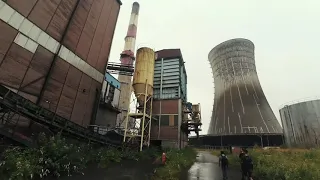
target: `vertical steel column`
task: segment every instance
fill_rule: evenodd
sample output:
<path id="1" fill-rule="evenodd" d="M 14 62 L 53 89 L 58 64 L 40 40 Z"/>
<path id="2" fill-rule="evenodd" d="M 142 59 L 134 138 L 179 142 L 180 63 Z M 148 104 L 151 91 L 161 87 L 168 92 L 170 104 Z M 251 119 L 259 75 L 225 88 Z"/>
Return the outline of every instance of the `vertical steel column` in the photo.
<path id="1" fill-rule="evenodd" d="M 140 151 L 142 151 L 144 136 L 145 127 L 144 127 L 146 115 L 146 110 L 147 92 L 148 94 L 147 87 L 147 78 L 145 84 L 144 104 L 143 112 L 142 127 L 141 138 L 140 147 Z"/>
<path id="2" fill-rule="evenodd" d="M 151 125 L 152 121 L 152 108 L 153 98 L 151 95 L 150 99 L 151 97 L 151 103 L 149 104 L 151 104 L 150 108 L 150 112 L 149 127 L 149 131 L 148 134 L 149 132 L 148 136 L 149 134 L 148 143 L 148 148 L 150 146 L 151 132 L 151 127 L 152 123 Z"/>
<path id="3" fill-rule="evenodd" d="M 125 130 L 124 135 L 123 142 L 126 142 L 126 138 L 128 125 L 129 118 L 130 108 L 130 102 L 129 102 L 127 110 L 127 113 L 125 121 Z M 131 92 L 132 88 L 131 84 L 129 90 L 130 88 L 130 92 Z"/>

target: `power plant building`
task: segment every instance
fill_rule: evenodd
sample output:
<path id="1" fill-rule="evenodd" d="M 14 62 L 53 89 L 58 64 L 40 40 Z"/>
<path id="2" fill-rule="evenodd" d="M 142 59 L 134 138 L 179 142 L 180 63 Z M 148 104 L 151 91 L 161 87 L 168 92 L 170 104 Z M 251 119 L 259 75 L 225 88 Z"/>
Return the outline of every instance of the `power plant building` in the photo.
<path id="1" fill-rule="evenodd" d="M 305 147 L 303 148 L 319 147 L 320 133 L 320 100 L 313 100 L 311 101 L 307 101 L 285 106 L 279 110 L 283 128 L 284 132 L 285 142 L 288 147 Z"/>
<path id="2" fill-rule="evenodd" d="M 282 129 L 273 112 L 261 87 L 258 77 L 255 63 L 254 50 L 254 45 L 250 40 L 244 39 L 233 39 L 224 42 L 218 45 L 211 50 L 208 57 L 210 62 L 213 74 L 215 91 L 214 98 L 214 104 L 212 116 L 208 132 L 209 135 L 218 136 L 238 136 L 238 138 L 241 136 L 247 140 L 249 140 L 242 135 L 253 135 L 259 139 L 252 139 L 253 143 L 248 141 L 245 143 L 252 145 L 255 143 L 262 143 L 257 135 L 282 135 Z M 240 138 L 237 142 L 225 141 L 228 144 L 240 143 Z"/>
<path id="3" fill-rule="evenodd" d="M 102 85 L 105 75 L 105 71 L 109 58 L 110 49 L 121 4 L 120 0 L 65 0 L 61 1 L 41 0 L 20 1 L 12 0 L 0 1 L 0 83 L 21 96 L 30 100 L 37 105 L 46 108 L 62 117 L 85 127 L 93 123 L 97 110 Z"/>
<path id="4" fill-rule="evenodd" d="M 151 141 L 162 143 L 161 146 L 174 147 L 183 147 L 187 144 L 188 138 L 187 134 L 181 131 L 181 126 L 183 119 L 183 113 L 184 107 L 187 102 L 187 76 L 181 51 L 180 49 L 165 49 L 156 52 L 156 57 L 154 75 L 154 85 L 153 116 L 158 120 L 152 121 L 151 136 Z"/>

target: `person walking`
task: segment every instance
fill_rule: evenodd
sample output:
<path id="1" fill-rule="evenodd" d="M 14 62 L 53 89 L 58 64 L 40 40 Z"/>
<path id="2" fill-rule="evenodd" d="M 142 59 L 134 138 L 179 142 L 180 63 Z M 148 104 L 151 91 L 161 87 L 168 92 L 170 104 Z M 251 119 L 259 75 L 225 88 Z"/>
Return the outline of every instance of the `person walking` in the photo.
<path id="1" fill-rule="evenodd" d="M 242 180 L 245 180 L 247 178 L 250 180 L 254 180 L 252 179 L 253 167 L 253 163 L 252 159 L 249 155 L 247 149 L 242 149 L 242 151 L 239 156 L 241 163 L 242 176 Z"/>
<path id="2" fill-rule="evenodd" d="M 223 180 L 224 180 L 228 179 L 227 174 L 228 164 L 229 166 L 228 158 L 224 152 L 225 151 L 221 151 L 221 153 L 219 157 L 219 167 L 221 167 L 222 172 L 223 176 Z"/>

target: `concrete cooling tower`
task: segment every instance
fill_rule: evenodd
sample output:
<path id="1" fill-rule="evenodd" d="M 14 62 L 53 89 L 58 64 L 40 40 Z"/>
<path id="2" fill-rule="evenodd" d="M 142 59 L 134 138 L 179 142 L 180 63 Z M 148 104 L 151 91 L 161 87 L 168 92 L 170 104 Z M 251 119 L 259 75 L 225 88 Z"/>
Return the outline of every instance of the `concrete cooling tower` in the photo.
<path id="1" fill-rule="evenodd" d="M 257 74 L 254 55 L 254 45 L 250 40 L 244 39 L 233 39 L 224 42 L 218 45 L 211 50 L 209 54 L 209 59 L 213 73 L 215 91 L 214 102 L 214 106 L 208 134 L 215 135 L 222 135 L 267 134 L 282 134 L 282 129 L 271 108 L 261 87 Z"/>

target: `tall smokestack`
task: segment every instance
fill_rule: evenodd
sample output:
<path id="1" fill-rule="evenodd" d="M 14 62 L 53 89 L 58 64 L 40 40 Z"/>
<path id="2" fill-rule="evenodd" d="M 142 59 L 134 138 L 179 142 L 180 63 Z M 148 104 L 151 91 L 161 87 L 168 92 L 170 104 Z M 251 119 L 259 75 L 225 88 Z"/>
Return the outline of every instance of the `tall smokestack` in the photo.
<path id="1" fill-rule="evenodd" d="M 125 39 L 124 51 L 120 54 L 120 60 L 122 65 L 133 65 L 133 63 L 135 59 L 134 55 L 135 49 L 136 36 L 137 30 L 138 18 L 140 6 L 138 2 L 134 2 L 132 6 L 132 8 L 128 29 Z M 130 103 L 132 91 L 130 89 L 132 80 L 132 76 L 119 75 L 118 79 L 121 84 L 120 90 L 121 90 L 120 94 L 119 107 L 121 111 L 121 112 L 118 116 L 117 120 L 117 124 L 124 128 L 124 121 L 128 112 L 128 107 Z"/>

